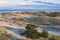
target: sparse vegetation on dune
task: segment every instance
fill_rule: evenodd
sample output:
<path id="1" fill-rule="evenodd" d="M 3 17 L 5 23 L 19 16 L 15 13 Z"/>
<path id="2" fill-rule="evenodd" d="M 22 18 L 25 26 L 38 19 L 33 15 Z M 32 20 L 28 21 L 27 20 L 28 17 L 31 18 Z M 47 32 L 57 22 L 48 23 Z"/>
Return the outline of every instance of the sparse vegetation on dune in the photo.
<path id="1" fill-rule="evenodd" d="M 43 32 L 41 33 L 37 31 L 38 29 L 37 28 L 39 27 L 33 24 L 27 24 L 26 28 L 25 26 L 26 30 L 25 32 L 20 35 L 23 35 L 27 37 L 27 38 L 36 39 L 34 40 L 38 39 L 42 39 L 42 38 L 46 40 L 48 40 L 46 38 L 50 37 L 47 35 L 49 35 L 47 31 L 45 30 L 41 31 Z"/>
<path id="2" fill-rule="evenodd" d="M 60 14 L 59 14 L 60 12 L 55 12 L 55 11 L 54 12 L 48 12 L 48 11 L 38 11 L 38 12 L 10 12 L 10 13 L 8 12 L 7 13 L 0 13 L 0 15 L 2 15 L 3 18 L 7 19 L 7 21 L 11 21 L 12 22 L 13 21 L 13 22 L 16 22 L 16 21 L 25 21 L 25 22 L 27 21 L 32 23 L 37 23 L 37 24 L 54 24 L 55 23 L 55 24 L 58 23 L 59 24 L 60 21 L 60 16 L 59 16 Z M 29 17 L 29 18 L 26 19 L 26 17 Z M 54 16 L 54 15 L 56 15 Z M 35 16 L 37 16 L 35 17 Z M 30 16 L 30 17 L 29 16 Z M 31 17 L 32 17 L 32 18 Z"/>
<path id="3" fill-rule="evenodd" d="M 38 26 L 37 25 L 31 24 L 27 24 L 26 28 L 25 26 L 26 30 L 26 31 L 22 33 L 21 34 L 21 35 L 31 39 L 34 40 L 60 40 L 60 36 L 56 35 L 50 34 L 44 29 L 43 28 L 42 32 L 37 31 L 38 29 L 37 30 Z"/>
<path id="4" fill-rule="evenodd" d="M 1 26 L 0 27 L 0 40 L 12 40 L 13 36 L 13 35 L 9 33 L 9 31 L 5 28 Z"/>
<path id="5" fill-rule="evenodd" d="M 10 30 L 8 28 L 4 28 L 4 26 L 9 26 L 12 27 L 12 30 L 14 26 L 16 29 L 14 29 L 13 31 L 15 31 L 16 29 L 19 29 L 20 27 L 26 28 L 27 31 L 26 31 L 23 33 L 24 37 L 30 38 L 35 40 L 35 39 L 39 39 L 39 40 L 59 40 L 60 39 L 60 36 L 56 36 L 55 34 L 53 37 L 52 35 L 49 35 L 49 33 L 46 30 L 43 30 L 43 32 L 38 32 L 37 28 L 38 28 L 38 26 L 40 27 L 40 25 L 48 25 L 50 27 L 49 25 L 60 25 L 60 12 L 57 11 L 36 11 L 36 12 L 5 12 L 5 13 L 0 13 L 0 22 L 2 24 L 2 27 L 0 26 L 0 40 L 12 40 L 17 37 L 16 36 L 14 37 L 15 36 L 9 33 L 8 30 Z M 60 27 L 58 27 L 60 31 Z M 18 40 L 18 39 L 15 39 Z M 27 25 L 27 24 L 29 24 Z M 37 26 L 37 25 L 39 25 Z M 32 24 L 31 24 L 32 23 Z M 54 27 L 55 28 L 55 27 Z M 21 31 L 20 31 L 21 32 Z M 20 36 L 21 36 L 21 35 Z"/>

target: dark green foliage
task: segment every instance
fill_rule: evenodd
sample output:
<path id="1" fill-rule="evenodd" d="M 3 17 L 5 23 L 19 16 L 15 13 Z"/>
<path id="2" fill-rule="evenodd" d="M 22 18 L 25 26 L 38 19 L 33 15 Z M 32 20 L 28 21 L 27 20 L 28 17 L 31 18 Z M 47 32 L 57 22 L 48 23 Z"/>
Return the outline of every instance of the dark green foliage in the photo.
<path id="1" fill-rule="evenodd" d="M 47 40 L 56 40 L 56 38 L 55 37 L 51 37 Z"/>
<path id="2" fill-rule="evenodd" d="M 33 39 L 39 39 L 40 38 L 40 34 L 41 33 L 37 32 L 37 30 L 32 30 L 30 33 L 28 30 L 26 36 Z"/>
<path id="3" fill-rule="evenodd" d="M 22 34 L 24 35 L 28 38 L 35 39 L 39 39 L 40 38 L 40 34 L 42 34 L 38 32 L 36 28 L 39 27 L 33 24 L 28 24 L 26 27 L 27 32 L 26 30 L 25 33 Z"/>
<path id="4" fill-rule="evenodd" d="M 26 27 L 27 30 L 33 30 L 38 27 L 39 26 L 37 26 L 33 24 L 28 24 Z"/>
<path id="5" fill-rule="evenodd" d="M 48 38 L 48 32 L 45 30 L 43 30 L 42 35 L 43 38 Z"/>
<path id="6" fill-rule="evenodd" d="M 33 24 L 28 24 L 26 27 L 26 31 L 23 33 L 21 34 L 24 35 L 28 38 L 35 39 L 39 39 L 40 37 L 44 38 L 48 38 L 48 32 L 45 30 L 44 29 L 42 33 L 38 32 L 36 28 L 37 28 L 39 27 Z"/>

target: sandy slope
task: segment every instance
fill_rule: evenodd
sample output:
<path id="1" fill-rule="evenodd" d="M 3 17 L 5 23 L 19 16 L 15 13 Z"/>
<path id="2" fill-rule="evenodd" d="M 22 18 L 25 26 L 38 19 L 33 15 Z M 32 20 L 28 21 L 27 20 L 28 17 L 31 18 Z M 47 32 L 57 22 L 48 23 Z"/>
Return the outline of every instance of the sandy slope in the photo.
<path id="1" fill-rule="evenodd" d="M 0 22 L 0 26 L 9 27 L 9 28 L 14 28 L 14 29 L 24 29 L 23 27 L 17 27 L 15 25 L 9 25 L 9 23 L 5 23 L 5 22 Z M 13 34 L 17 38 L 26 40 L 26 38 L 20 35 L 16 34 L 16 32 L 17 30 L 15 30 L 15 31 L 14 30 L 11 31 L 11 30 L 8 30 L 10 34 L 10 33 Z M 14 32 L 13 32 L 14 31 Z"/>
<path id="2" fill-rule="evenodd" d="M 19 34 L 20 31 L 16 29 L 23 29 L 24 32 L 25 28 L 19 25 L 17 25 L 13 23 L 0 21 L 0 26 L 11 28 L 7 31 L 13 35 L 17 38 L 27 40 L 27 38 L 20 35 L 19 36 L 20 32 Z M 53 31 L 48 31 L 50 34 L 59 35 L 57 32 L 57 34 Z M 39 30 L 40 31 L 43 29 Z M 40 28 L 39 27 L 39 29 L 40 29 Z"/>

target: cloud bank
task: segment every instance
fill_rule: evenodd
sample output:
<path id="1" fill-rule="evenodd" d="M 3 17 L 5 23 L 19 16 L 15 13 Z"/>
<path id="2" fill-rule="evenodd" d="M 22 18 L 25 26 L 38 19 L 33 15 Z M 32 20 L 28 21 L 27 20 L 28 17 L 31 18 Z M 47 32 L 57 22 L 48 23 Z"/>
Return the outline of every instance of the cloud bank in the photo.
<path id="1" fill-rule="evenodd" d="M 28 9 L 41 9 L 45 8 L 46 9 L 51 9 L 49 8 L 54 9 L 60 9 L 59 5 L 60 7 L 60 0 L 0 0 L 0 9 L 6 9 L 4 8 L 9 9 L 9 8 L 14 9 L 22 9 L 20 8 L 25 9 L 27 8 Z"/>

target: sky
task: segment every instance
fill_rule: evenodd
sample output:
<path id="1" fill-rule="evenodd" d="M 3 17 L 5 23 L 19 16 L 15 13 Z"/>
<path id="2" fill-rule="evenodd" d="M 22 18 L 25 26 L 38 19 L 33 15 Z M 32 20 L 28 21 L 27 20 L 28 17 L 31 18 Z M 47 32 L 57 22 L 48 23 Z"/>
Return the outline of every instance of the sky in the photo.
<path id="1" fill-rule="evenodd" d="M 0 0 L 0 10 L 13 9 L 60 9 L 60 0 Z"/>

